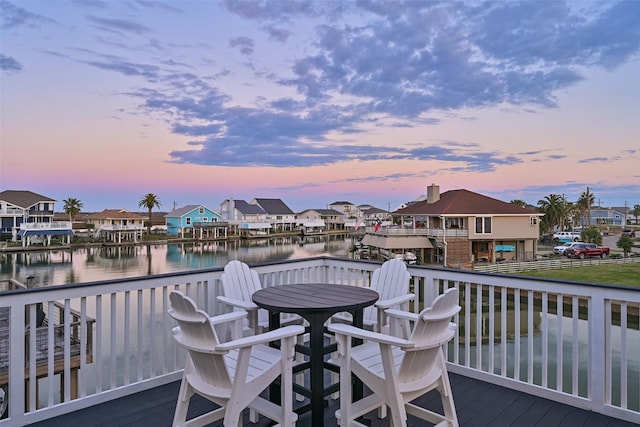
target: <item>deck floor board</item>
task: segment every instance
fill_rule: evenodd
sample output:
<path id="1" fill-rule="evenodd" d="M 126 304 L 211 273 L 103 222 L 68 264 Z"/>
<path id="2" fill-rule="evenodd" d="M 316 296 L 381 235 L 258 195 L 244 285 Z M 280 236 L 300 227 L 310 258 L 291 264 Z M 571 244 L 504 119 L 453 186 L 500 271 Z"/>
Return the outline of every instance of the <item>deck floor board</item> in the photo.
<path id="1" fill-rule="evenodd" d="M 631 427 L 637 424 L 626 422 L 513 390 L 455 374 L 449 374 L 461 427 L 480 427 L 535 426 L 554 427 Z M 145 427 L 171 426 L 179 385 L 179 381 L 156 388 L 34 424 L 35 427 L 61 426 L 70 427 L 78 426 Z M 202 398 L 193 397 L 189 415 L 201 413 L 214 406 Z M 434 391 L 420 399 L 420 403 L 427 405 L 430 409 L 441 411 L 440 398 Z M 338 400 L 330 402 L 325 411 L 325 427 L 337 426 L 334 413 L 338 405 Z M 390 425 L 387 419 L 379 419 L 373 414 L 365 418 L 371 421 L 371 427 L 381 427 Z M 268 420 L 262 419 L 256 424 L 250 423 L 247 414 L 243 426 L 265 427 L 269 425 Z M 300 415 L 297 425 L 302 427 L 310 425 L 310 413 Z M 408 426 L 425 427 L 429 424 L 410 416 Z M 210 426 L 217 427 L 223 424 L 219 422 Z"/>

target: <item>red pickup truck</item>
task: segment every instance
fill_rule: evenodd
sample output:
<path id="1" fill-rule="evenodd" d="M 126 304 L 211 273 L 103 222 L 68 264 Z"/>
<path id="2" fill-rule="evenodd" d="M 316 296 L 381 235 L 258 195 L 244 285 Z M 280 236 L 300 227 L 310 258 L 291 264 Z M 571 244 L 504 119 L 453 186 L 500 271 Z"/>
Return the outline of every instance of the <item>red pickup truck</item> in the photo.
<path id="1" fill-rule="evenodd" d="M 578 258 L 583 259 L 587 257 L 599 257 L 604 258 L 608 256 L 611 250 L 607 247 L 600 247 L 595 244 L 591 243 L 578 243 L 569 248 L 565 250 L 565 255 L 570 258 Z"/>

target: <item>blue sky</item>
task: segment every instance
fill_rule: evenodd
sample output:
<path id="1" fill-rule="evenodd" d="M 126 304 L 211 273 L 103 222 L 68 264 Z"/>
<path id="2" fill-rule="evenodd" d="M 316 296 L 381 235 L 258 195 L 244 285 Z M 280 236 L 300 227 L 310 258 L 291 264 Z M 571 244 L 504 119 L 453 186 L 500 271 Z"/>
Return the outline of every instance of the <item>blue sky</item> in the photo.
<path id="1" fill-rule="evenodd" d="M 0 1 L 0 126 L 0 188 L 33 191 L 60 200 L 72 197 L 82 200 L 86 211 L 114 208 L 137 209 L 137 203 L 146 192 L 157 194 L 165 210 L 195 203 L 217 209 L 224 198 L 281 197 L 293 210 L 325 206 L 339 199 L 392 209 L 425 193 L 427 184 L 438 183 L 442 191 L 464 188 L 504 200 L 522 199 L 533 204 L 550 193 L 563 194 L 574 202 L 587 187 L 604 206 L 640 205 L 640 1 L 524 1 L 520 2 L 342 1 Z"/>

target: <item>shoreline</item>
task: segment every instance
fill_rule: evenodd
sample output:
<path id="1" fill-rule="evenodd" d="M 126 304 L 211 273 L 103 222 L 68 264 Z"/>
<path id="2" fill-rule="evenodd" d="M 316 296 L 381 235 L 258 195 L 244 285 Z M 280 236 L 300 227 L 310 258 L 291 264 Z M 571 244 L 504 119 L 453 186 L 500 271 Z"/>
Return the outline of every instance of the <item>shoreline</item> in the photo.
<path id="1" fill-rule="evenodd" d="M 298 232 L 276 233 L 266 235 L 244 236 L 237 236 L 237 235 L 218 238 L 172 238 L 153 240 L 143 240 L 135 242 L 96 242 L 78 243 L 67 245 L 35 246 L 24 247 L 20 246 L 8 247 L 9 246 L 0 247 L 0 254 L 5 253 L 34 252 L 69 250 L 77 248 L 115 247 L 158 245 L 164 245 L 178 243 L 229 242 L 232 241 L 269 239 L 273 238 L 292 237 L 308 238 L 311 237 L 321 237 L 333 235 L 346 235 L 351 236 L 350 232 L 341 230 L 333 230 L 322 233 L 307 236 L 302 235 Z"/>

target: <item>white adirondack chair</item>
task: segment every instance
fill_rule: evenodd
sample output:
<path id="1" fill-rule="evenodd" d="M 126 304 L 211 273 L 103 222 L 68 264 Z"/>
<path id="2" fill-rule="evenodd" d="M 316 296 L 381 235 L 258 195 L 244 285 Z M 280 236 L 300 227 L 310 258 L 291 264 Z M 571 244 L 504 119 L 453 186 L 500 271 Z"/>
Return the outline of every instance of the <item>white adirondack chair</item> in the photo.
<path id="1" fill-rule="evenodd" d="M 450 288 L 435 299 L 432 305 L 421 312 L 408 340 L 394 336 L 368 331 L 344 324 L 333 323 L 329 326 L 329 330 L 335 333 L 338 346 L 340 369 L 340 408 L 336 413 L 340 426 L 361 426 L 355 419 L 386 405 L 391 413 L 391 425 L 398 427 L 407 425 L 407 413 L 440 426 L 458 426 L 458 422 L 442 346 L 453 338 L 455 332 L 449 327 L 453 317 L 460 309 L 458 302 L 458 289 Z M 436 388 L 440 394 L 445 414 L 439 414 L 416 405 L 410 402 Z M 350 378 L 353 372 L 373 393 L 353 403 Z M 352 348 L 352 338 L 364 339 L 365 343 Z"/>
<path id="2" fill-rule="evenodd" d="M 410 275 L 403 260 L 395 258 L 384 262 L 381 267 L 375 270 L 371 278 L 370 288 L 379 293 L 379 299 L 374 306 L 365 308 L 363 314 L 363 325 L 366 329 L 370 329 L 377 332 L 388 332 L 388 324 L 385 314 L 385 310 L 393 308 L 401 310 L 407 311 L 409 302 L 415 299 L 415 295 L 410 292 Z M 332 317 L 332 321 L 337 321 L 343 323 L 352 323 L 352 316 L 348 313 L 338 313 Z"/>
<path id="3" fill-rule="evenodd" d="M 304 331 L 302 326 L 288 326 L 272 331 L 223 343 L 219 342 L 214 326 L 220 323 L 241 318 L 247 313 L 235 312 L 210 318 L 205 311 L 199 310 L 193 300 L 179 291 L 173 291 L 170 295 L 171 306 L 169 313 L 179 324 L 173 331 L 174 338 L 188 353 L 172 426 L 204 426 L 222 418 L 224 427 L 242 426 L 242 412 L 246 407 L 284 426 L 294 426 L 298 416 L 293 412 L 292 369 L 296 336 Z M 220 406 L 212 411 L 186 421 L 190 399 L 196 393 Z M 281 376 L 281 405 L 277 405 L 259 396 L 275 379 Z M 280 349 L 271 348 L 267 343 L 280 340 Z"/>
<path id="4" fill-rule="evenodd" d="M 247 264 L 237 260 L 232 260 L 225 265 L 224 272 L 221 277 L 222 287 L 224 295 L 217 297 L 219 301 L 224 303 L 237 310 L 245 310 L 248 314 L 248 323 L 247 328 L 249 332 L 254 334 L 261 333 L 268 330 L 269 324 L 269 314 L 267 310 L 261 309 L 252 301 L 252 294 L 263 287 L 256 271 L 250 268 Z M 281 325 L 298 324 L 303 324 L 303 319 L 298 316 L 291 314 L 281 314 Z"/>

